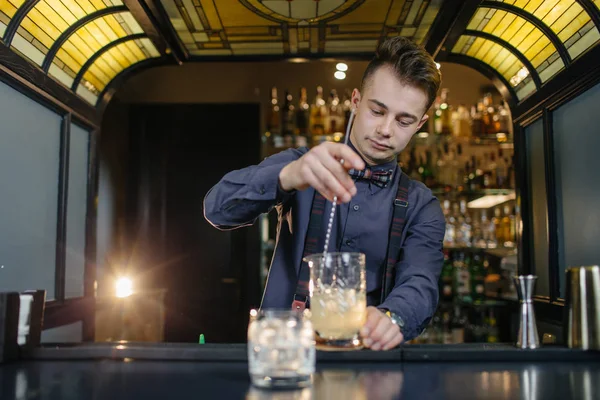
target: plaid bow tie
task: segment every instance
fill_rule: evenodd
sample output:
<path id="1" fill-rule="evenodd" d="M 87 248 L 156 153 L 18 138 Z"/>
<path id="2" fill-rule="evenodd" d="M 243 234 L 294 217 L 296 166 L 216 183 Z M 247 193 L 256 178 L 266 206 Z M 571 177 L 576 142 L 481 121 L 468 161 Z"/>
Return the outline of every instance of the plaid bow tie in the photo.
<path id="1" fill-rule="evenodd" d="M 385 170 L 373 171 L 369 168 L 359 171 L 352 169 L 349 172 L 350 176 L 358 179 L 367 180 L 381 188 L 385 188 L 391 179 L 392 174 L 392 170 Z"/>

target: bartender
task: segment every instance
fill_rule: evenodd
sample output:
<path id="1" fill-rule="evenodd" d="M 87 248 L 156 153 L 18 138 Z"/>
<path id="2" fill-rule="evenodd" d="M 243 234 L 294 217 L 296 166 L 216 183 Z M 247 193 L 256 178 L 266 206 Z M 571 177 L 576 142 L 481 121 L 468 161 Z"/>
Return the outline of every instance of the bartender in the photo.
<path id="1" fill-rule="evenodd" d="M 438 200 L 424 184 L 407 178 L 397 163 L 397 157 L 428 118 L 427 112 L 435 100 L 441 81 L 441 75 L 432 57 L 421 47 L 406 38 L 394 37 L 381 43 L 364 73 L 360 90 L 354 89 L 352 96 L 353 123 L 347 144 L 326 142 L 312 148 L 289 149 L 267 158 L 259 164 L 227 173 L 208 193 L 204 201 L 205 218 L 215 227 L 222 230 L 234 229 L 253 224 L 260 215 L 276 209 L 279 217 L 276 245 L 262 301 L 261 308 L 287 308 L 309 299 L 300 295 L 302 260 L 307 246 L 309 221 L 315 217 L 313 203 L 325 197 L 330 208 L 335 195 L 340 204 L 330 242 L 340 252 L 362 252 L 366 256 L 367 318 L 361 332 L 364 346 L 374 350 L 388 350 L 419 335 L 428 324 L 436 309 L 438 301 L 438 280 L 443 261 L 442 247 L 445 230 L 445 219 Z M 315 240 L 323 248 L 327 222 L 325 217 Z M 391 279 L 390 289 L 382 294 L 385 278 Z M 391 278 L 385 270 L 396 270 Z M 404 212 L 400 218 L 395 212 Z"/>

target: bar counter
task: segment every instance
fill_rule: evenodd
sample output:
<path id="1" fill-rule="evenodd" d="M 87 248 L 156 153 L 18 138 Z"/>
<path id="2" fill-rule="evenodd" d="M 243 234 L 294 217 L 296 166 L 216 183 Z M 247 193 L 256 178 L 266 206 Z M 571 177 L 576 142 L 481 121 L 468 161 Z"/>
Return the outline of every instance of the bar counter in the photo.
<path id="1" fill-rule="evenodd" d="M 549 346 L 534 350 L 520 350 L 506 344 L 416 345 L 405 346 L 386 352 L 364 350 L 353 352 L 317 352 L 317 368 L 312 387 L 293 391 L 277 391 L 259 390 L 250 385 L 245 344 L 155 344 L 113 343 L 106 344 L 48 345 L 21 353 L 21 360 L 0 366 L 0 398 L 5 400 L 20 399 L 173 399 L 177 398 L 212 399 L 383 399 L 594 399 L 600 392 L 600 352 L 578 351 L 556 346 Z"/>

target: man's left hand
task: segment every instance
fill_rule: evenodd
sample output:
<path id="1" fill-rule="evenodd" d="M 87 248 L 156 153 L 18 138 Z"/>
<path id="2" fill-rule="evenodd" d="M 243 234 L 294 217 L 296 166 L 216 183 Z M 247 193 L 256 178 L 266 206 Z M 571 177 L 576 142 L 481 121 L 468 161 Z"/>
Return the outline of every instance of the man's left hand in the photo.
<path id="1" fill-rule="evenodd" d="M 399 345 L 404 339 L 399 326 L 392 322 L 391 318 L 386 315 L 375 307 L 369 306 L 367 309 L 367 320 L 360 332 L 363 339 L 363 343 L 366 347 L 376 351 L 381 350 L 389 350 Z"/>

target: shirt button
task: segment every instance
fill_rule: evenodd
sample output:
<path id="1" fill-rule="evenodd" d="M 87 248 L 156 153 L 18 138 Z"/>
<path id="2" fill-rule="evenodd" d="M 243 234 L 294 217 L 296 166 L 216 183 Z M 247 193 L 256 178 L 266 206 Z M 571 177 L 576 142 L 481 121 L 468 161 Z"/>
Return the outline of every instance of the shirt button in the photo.
<path id="1" fill-rule="evenodd" d="M 358 211 L 360 207 L 359 205 L 354 205 L 353 208 L 355 211 Z"/>
<path id="2" fill-rule="evenodd" d="M 265 190 L 264 187 L 261 187 L 260 189 L 260 193 L 261 195 L 265 194 Z"/>
<path id="3" fill-rule="evenodd" d="M 351 240 L 346 240 L 345 244 L 348 246 L 351 246 L 352 242 Z"/>

